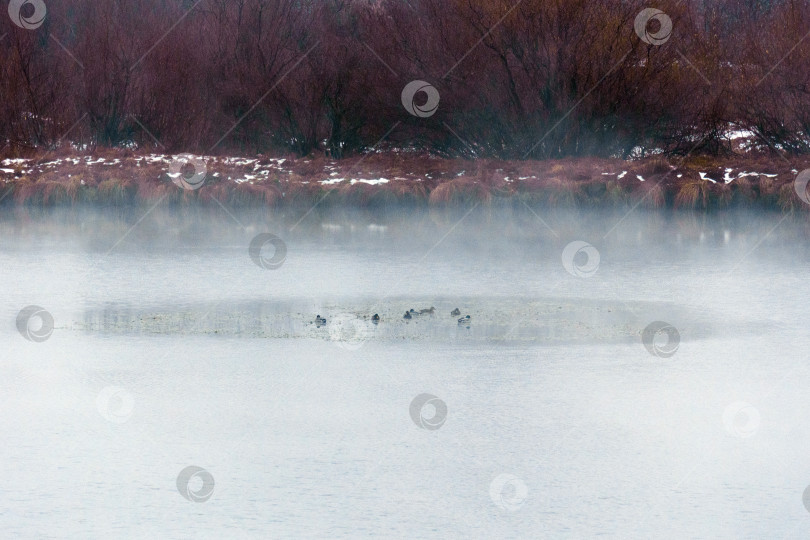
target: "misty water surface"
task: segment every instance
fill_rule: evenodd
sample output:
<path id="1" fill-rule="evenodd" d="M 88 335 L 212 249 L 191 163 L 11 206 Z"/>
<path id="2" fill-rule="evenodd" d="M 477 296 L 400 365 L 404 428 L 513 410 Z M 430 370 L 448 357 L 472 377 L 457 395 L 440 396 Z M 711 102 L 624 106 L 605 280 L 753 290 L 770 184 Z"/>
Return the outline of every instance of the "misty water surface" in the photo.
<path id="1" fill-rule="evenodd" d="M 110 211 L 9 210 L 0 221 L 0 275 L 4 284 L 0 410 L 4 444 L 0 454 L 0 527 L 11 537 L 375 537 L 454 538 L 617 537 L 805 538 L 810 527 L 801 496 L 810 482 L 807 367 L 808 227 L 803 219 L 775 214 L 594 213 L 494 207 L 459 210 L 316 211 L 299 223 L 302 214 L 168 208 Z M 247 254 L 251 239 L 264 231 L 282 238 L 288 251 L 279 269 L 262 269 Z M 27 341 L 15 325 L 20 310 L 32 304 L 46 309 L 54 318 L 54 332 L 45 342 Z M 642 329 L 655 321 L 666 321 L 679 332 L 675 353 L 657 357 L 642 343 Z M 178 494 L 178 475 L 189 465 L 206 470 L 214 484 L 195 476 L 192 492 L 209 489 L 210 498 L 198 503 Z M 438 427 L 411 418 L 413 400 L 426 392 L 441 401 L 426 405 L 423 419 L 447 409 Z M 564 249 L 573 241 L 588 242 L 600 256 L 595 269 L 581 253 L 564 265 Z M 432 307 L 437 313 L 403 321 L 404 311 Z M 472 317 L 468 328 L 449 315 L 455 306 Z M 377 326 L 366 320 L 375 312 L 385 315 Z M 313 325 L 317 313 L 328 319 L 325 327 Z"/>

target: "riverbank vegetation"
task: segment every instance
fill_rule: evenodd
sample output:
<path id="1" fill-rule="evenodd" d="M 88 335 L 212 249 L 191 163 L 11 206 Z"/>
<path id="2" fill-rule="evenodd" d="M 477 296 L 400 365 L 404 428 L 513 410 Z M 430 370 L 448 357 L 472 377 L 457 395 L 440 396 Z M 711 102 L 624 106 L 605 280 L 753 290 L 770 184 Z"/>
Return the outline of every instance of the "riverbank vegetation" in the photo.
<path id="1" fill-rule="evenodd" d="M 51 153 L 37 158 L 8 158 L 0 161 L 0 178 L 3 182 L 0 204 L 57 206 L 82 204 L 125 205 L 151 204 L 162 199 L 178 204 L 227 204 L 231 206 L 296 206 L 346 204 L 362 208 L 398 204 L 428 205 L 467 204 L 516 204 L 570 206 L 614 206 L 639 205 L 652 208 L 710 209 L 737 206 L 751 206 L 783 210 L 810 209 L 798 196 L 794 185 L 797 172 L 810 166 L 810 158 L 787 161 L 752 155 L 718 159 L 695 155 L 683 160 L 672 160 L 662 156 L 633 160 L 586 158 L 543 160 L 454 159 L 404 152 L 380 152 L 353 159 L 334 160 L 323 156 L 273 158 L 262 156 L 251 158 L 202 156 L 195 158 L 119 150 L 106 150 L 87 155 Z M 187 161 L 181 175 L 202 174 L 202 184 L 196 189 L 185 189 L 178 184 L 178 173 L 171 173 L 173 161 Z M 190 167 L 195 160 L 199 170 Z"/>
<path id="2" fill-rule="evenodd" d="M 741 204 L 792 210 L 804 205 L 793 188 L 797 174 L 808 166 L 810 151 L 810 4 L 797 0 L 661 0 L 657 14 L 639 29 L 639 16 L 648 6 L 643 1 L 449 0 L 169 0 L 160 2 L 79 0 L 68 3 L 46 2 L 48 16 L 34 26 L 7 22 L 0 35 L 0 204 L 140 204 L 158 200 L 245 205 L 334 204 L 383 205 L 391 201 L 433 205 L 510 200 L 532 204 L 714 208 Z M 171 165 L 181 153 L 195 154 L 200 189 L 180 189 Z M 413 81 L 423 81 L 413 96 L 403 94 Z"/>
<path id="3" fill-rule="evenodd" d="M 45 23 L 34 29 L 19 28 L 7 20 L 0 46 L 0 141 L 4 153 L 59 147 L 71 140 L 79 149 L 123 147 L 221 155 L 325 155 L 336 159 L 361 154 L 382 143 L 452 158 L 561 159 L 572 157 L 625 158 L 698 154 L 725 156 L 734 150 L 729 133 L 750 133 L 752 149 L 779 155 L 800 155 L 810 151 L 810 40 L 810 4 L 800 0 L 663 0 L 655 4 L 672 23 L 672 32 L 655 45 L 641 40 L 634 24 L 647 2 L 622 0 L 509 1 L 423 0 L 224 0 L 112 1 L 78 0 L 68 3 L 48 2 Z M 431 114 L 410 115 L 402 103 L 402 88 L 415 79 L 432 85 L 441 101 Z M 647 29 L 655 35 L 664 19 L 653 19 Z"/>

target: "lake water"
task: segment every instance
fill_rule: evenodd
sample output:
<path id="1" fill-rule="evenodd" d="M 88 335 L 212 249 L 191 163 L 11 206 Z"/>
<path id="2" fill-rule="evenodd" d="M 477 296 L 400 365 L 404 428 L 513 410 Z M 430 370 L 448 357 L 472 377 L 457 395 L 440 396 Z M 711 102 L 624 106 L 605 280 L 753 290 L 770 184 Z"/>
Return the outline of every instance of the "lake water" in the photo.
<path id="1" fill-rule="evenodd" d="M 0 218 L 0 275 L 3 285 L 0 379 L 0 529 L 7 538 L 591 538 L 807 538 L 810 526 L 802 495 L 810 483 L 810 366 L 808 221 L 805 217 L 735 212 L 713 215 L 517 210 L 498 206 L 449 211 L 312 212 L 258 213 L 225 209 L 187 210 L 160 206 L 120 212 L 5 210 Z M 248 245 L 262 232 L 280 237 L 287 255 L 267 247 L 252 261 Z M 21 310 L 36 305 L 48 312 L 26 318 L 18 329 Z M 435 314 L 402 319 L 405 310 L 433 307 Z M 643 330 L 658 320 L 671 325 L 653 336 Z M 471 321 L 460 325 L 449 312 L 457 306 Z"/>

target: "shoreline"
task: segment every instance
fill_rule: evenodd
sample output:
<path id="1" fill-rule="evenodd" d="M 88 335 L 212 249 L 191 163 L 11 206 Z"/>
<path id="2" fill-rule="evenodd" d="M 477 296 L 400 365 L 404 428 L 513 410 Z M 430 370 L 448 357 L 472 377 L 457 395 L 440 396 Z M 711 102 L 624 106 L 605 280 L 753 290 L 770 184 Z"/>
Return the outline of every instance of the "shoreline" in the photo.
<path id="1" fill-rule="evenodd" d="M 38 157 L 0 159 L 0 177 L 6 189 L 0 197 L 2 206 L 138 206 L 166 199 L 170 205 L 225 204 L 236 207 L 287 207 L 319 205 L 367 208 L 391 206 L 462 206 L 472 204 L 517 204 L 591 208 L 641 207 L 709 210 L 736 207 L 755 207 L 782 211 L 809 208 L 798 196 L 794 184 L 798 172 L 810 166 L 810 156 L 789 161 L 761 155 L 731 156 L 726 158 L 690 157 L 677 167 L 678 160 L 654 157 L 630 161 L 615 159 L 580 158 L 540 161 L 507 161 L 492 159 L 452 159 L 417 153 L 388 151 L 337 160 L 320 157 L 230 157 L 159 154 L 105 149 L 86 154 L 48 153 Z M 201 182 L 184 183 L 184 178 Z"/>

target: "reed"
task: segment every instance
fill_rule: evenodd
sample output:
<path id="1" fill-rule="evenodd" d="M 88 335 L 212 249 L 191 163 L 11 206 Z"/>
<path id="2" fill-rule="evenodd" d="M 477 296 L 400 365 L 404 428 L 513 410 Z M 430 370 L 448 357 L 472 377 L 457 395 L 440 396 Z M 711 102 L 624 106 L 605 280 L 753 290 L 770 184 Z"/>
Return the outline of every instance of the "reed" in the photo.
<path id="1" fill-rule="evenodd" d="M 689 181 L 681 185 L 677 192 L 675 199 L 675 206 L 679 208 L 694 209 L 699 207 L 706 208 L 709 195 L 709 182 L 701 180 Z"/>
<path id="2" fill-rule="evenodd" d="M 649 180 L 644 182 L 642 187 L 638 188 L 636 191 L 642 206 L 655 209 L 661 208 L 666 205 L 666 196 L 665 189 L 662 183 Z"/>
<path id="3" fill-rule="evenodd" d="M 435 187 L 431 192 L 429 196 L 429 204 L 434 205 L 468 205 L 472 203 L 478 203 L 489 204 L 492 199 L 492 193 L 485 185 L 474 178 L 468 177 L 458 177 L 458 178 L 442 183 Z"/>
<path id="4" fill-rule="evenodd" d="M 338 160 L 317 156 L 297 159 L 287 158 L 283 165 L 268 158 L 206 158 L 208 178 L 199 190 L 184 191 L 166 175 L 172 157 L 104 148 L 78 157 L 63 149 L 56 152 L 35 154 L 27 163 L 8 162 L 3 168 L 11 171 L 0 174 L 10 195 L 3 199 L 2 205 L 61 206 L 88 203 L 104 206 L 148 205 L 164 199 L 168 204 L 183 205 L 282 206 L 340 205 L 366 207 L 398 205 L 466 206 L 472 204 L 524 205 L 610 207 L 639 204 L 656 209 L 667 207 L 705 210 L 736 205 L 754 205 L 786 211 L 808 208 L 793 192 L 794 171 L 810 167 L 810 156 L 787 163 L 761 156 L 723 158 L 691 156 L 677 167 L 661 156 L 633 161 L 588 158 L 540 161 L 508 161 L 493 159 L 447 159 L 421 154 L 382 152 L 367 155 L 360 163 L 357 157 Z M 387 178 L 388 182 L 372 185 L 350 179 Z M 724 184 L 725 169 L 732 169 L 733 181 Z M 340 183 L 322 184 L 327 178 L 346 178 Z M 701 180 L 700 173 L 706 174 L 719 183 Z M 739 176 L 740 172 L 763 174 Z"/>

